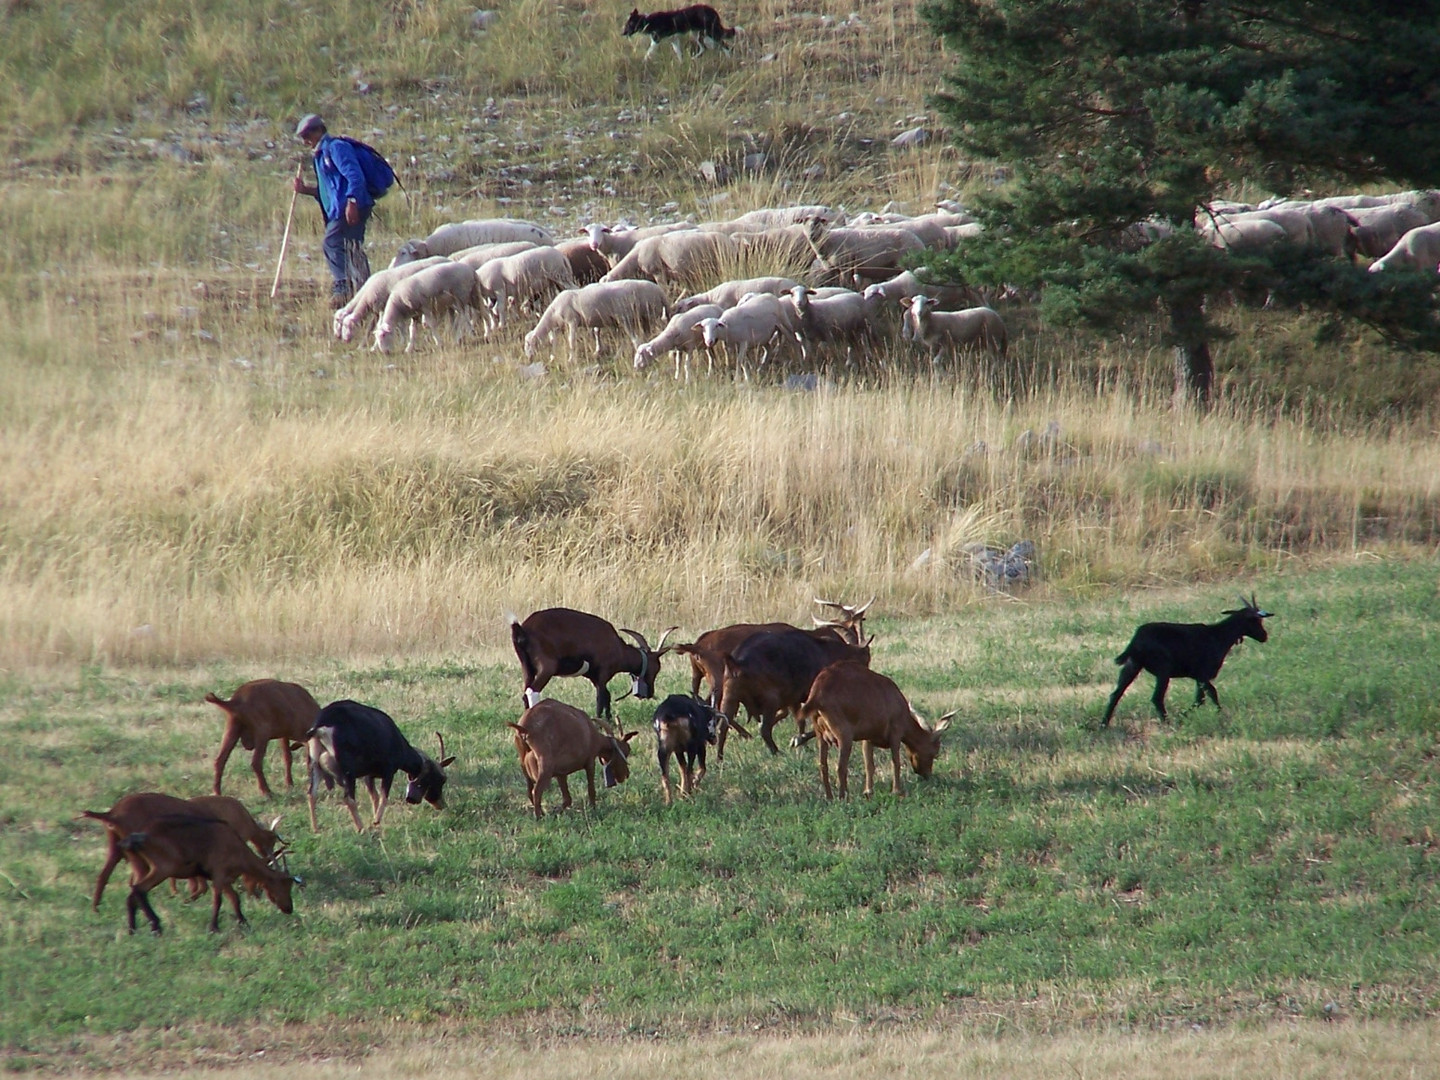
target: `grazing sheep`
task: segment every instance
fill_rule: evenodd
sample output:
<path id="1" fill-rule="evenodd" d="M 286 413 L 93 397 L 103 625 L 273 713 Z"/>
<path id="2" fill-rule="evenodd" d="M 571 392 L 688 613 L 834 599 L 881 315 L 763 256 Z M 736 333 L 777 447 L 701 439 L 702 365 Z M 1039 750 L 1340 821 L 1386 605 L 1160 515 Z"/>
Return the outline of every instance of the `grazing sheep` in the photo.
<path id="1" fill-rule="evenodd" d="M 694 327 L 706 318 L 718 318 L 725 310 L 721 305 L 711 303 L 689 308 L 673 315 L 660 334 L 651 340 L 637 346 L 633 362 L 635 370 L 643 370 L 651 364 L 657 356 L 667 352 L 675 352 L 675 378 L 680 379 L 682 355 L 685 361 L 685 372 L 688 380 L 688 354 L 702 345 L 700 337 L 694 333 Z"/>
<path id="2" fill-rule="evenodd" d="M 928 348 L 933 363 L 938 363 L 941 351 L 948 345 L 954 351 L 979 347 L 988 348 L 998 359 L 1005 356 L 1008 344 L 1007 331 L 1002 317 L 990 307 L 977 307 L 955 312 L 937 312 L 934 299 L 921 294 L 912 298 L 907 317 L 913 339 Z"/>
<path id="3" fill-rule="evenodd" d="M 862 294 L 852 291 L 829 297 L 812 299 L 814 293 L 803 285 L 796 285 L 791 291 L 794 307 L 800 320 L 799 335 L 801 342 L 825 343 L 845 343 L 848 354 L 855 344 L 873 338 L 875 333 L 874 306 Z"/>
<path id="4" fill-rule="evenodd" d="M 375 349 L 388 353 L 394 333 L 403 323 L 408 323 L 407 353 L 413 349 L 417 323 L 424 319 L 434 332 L 434 324 L 439 315 L 449 313 L 455 320 L 456 337 L 458 341 L 461 320 L 468 322 L 471 313 L 480 309 L 481 299 L 475 271 L 465 264 L 447 260 L 402 280 L 393 290 L 374 332 Z"/>
<path id="5" fill-rule="evenodd" d="M 889 278 L 900 270 L 902 261 L 925 248 L 924 242 L 912 231 L 895 226 L 831 229 L 817 240 L 816 246 L 825 264 L 822 269 L 829 272 L 826 283 L 833 284 L 857 276 L 868 283 Z"/>
<path id="6" fill-rule="evenodd" d="M 488 261 L 475 272 L 481 297 L 490 306 L 493 323 L 501 328 L 505 327 L 507 310 L 512 302 L 518 308 L 542 299 L 548 301 L 557 291 L 576 287 L 570 263 L 563 253 L 552 247 L 538 247 L 513 255 Z"/>
<path id="7" fill-rule="evenodd" d="M 339 341 L 350 342 L 358 326 L 363 333 L 371 319 L 382 312 L 393 288 L 399 281 L 438 263 L 447 261 L 445 256 L 435 256 L 400 266 L 380 270 L 371 274 L 347 304 L 335 311 L 332 322 L 332 330 Z"/>
<path id="8" fill-rule="evenodd" d="M 762 208 L 742 213 L 729 222 L 744 231 L 760 231 L 813 222 L 820 222 L 827 226 L 845 225 L 845 214 L 821 203 L 780 208 Z"/>
<path id="9" fill-rule="evenodd" d="M 541 246 L 529 241 L 511 241 L 500 243 L 482 244 L 461 250 L 450 256 L 453 261 L 465 263 L 478 272 L 481 266 L 492 259 L 508 257 Z"/>
<path id="10" fill-rule="evenodd" d="M 1404 234 L 1388 252 L 1369 266 L 1369 273 L 1379 273 L 1391 267 L 1406 266 L 1434 274 L 1440 261 L 1440 222 L 1412 229 Z"/>
<path id="11" fill-rule="evenodd" d="M 515 241 L 528 241 L 544 246 L 554 246 L 554 235 L 541 226 L 524 220 L 498 218 L 494 219 L 475 219 L 440 226 L 423 239 L 411 240 L 402 245 L 391 263 L 391 267 L 435 255 L 448 255 L 481 244 Z"/>
<path id="12" fill-rule="evenodd" d="M 915 296 L 923 293 L 936 300 L 936 310 L 953 311 L 976 305 L 975 290 L 963 285 L 943 285 L 924 282 L 912 270 L 906 270 L 885 281 L 872 284 L 864 288 L 863 296 L 869 303 L 906 304 Z"/>
<path id="13" fill-rule="evenodd" d="M 697 227 L 687 222 L 682 222 L 642 227 L 607 226 L 597 223 L 588 224 L 584 230 L 588 236 L 590 246 L 609 260 L 612 265 L 624 259 L 640 241 L 651 237 L 679 231 L 694 231 Z"/>
<path id="14" fill-rule="evenodd" d="M 581 286 L 598 282 L 610 268 L 610 262 L 586 240 L 577 240 L 559 242 L 555 248 L 562 253 L 570 263 L 572 275 L 576 284 Z"/>
<path id="15" fill-rule="evenodd" d="M 1264 251 L 1289 241 L 1289 236 L 1282 224 L 1263 218 L 1230 217 L 1225 219 L 1217 219 L 1212 225 L 1200 227 L 1202 235 L 1211 246 L 1238 254 L 1246 254 Z"/>
<path id="16" fill-rule="evenodd" d="M 793 307 L 783 305 L 778 297 L 767 293 L 752 293 L 744 297 L 740 302 L 717 317 L 708 317 L 696 324 L 692 331 L 702 337 L 707 349 L 713 349 L 718 343 L 739 344 L 736 362 L 743 370 L 744 360 L 749 347 L 753 345 L 760 347 L 762 366 L 769 357 L 769 345 L 781 334 L 796 336 L 799 330 Z"/>
<path id="17" fill-rule="evenodd" d="M 653 281 L 664 279 L 692 288 L 704 281 L 717 279 L 721 258 L 738 259 L 739 249 L 734 240 L 724 234 L 694 230 L 659 235 L 642 240 L 602 278 L 602 283 L 641 278 Z"/>
<path id="18" fill-rule="evenodd" d="M 611 282 L 605 281 L 560 292 L 542 314 L 536 327 L 524 337 L 524 348 L 527 356 L 532 356 L 542 341 L 553 342 L 556 332 L 562 327 L 566 328 L 569 356 L 574 356 L 574 334 L 577 327 L 589 328 L 594 332 L 596 357 L 600 354 L 600 329 L 615 326 L 625 331 L 636 348 L 641 344 L 640 333 L 649 331 L 666 317 L 668 308 L 664 292 L 659 285 L 649 281 L 626 280 Z"/>
<path id="19" fill-rule="evenodd" d="M 789 293 L 799 282 L 786 277 L 770 276 L 724 282 L 704 292 L 683 298 L 674 304 L 672 310 L 676 313 L 683 313 L 702 306 L 718 305 L 723 309 L 735 306 L 743 296 L 749 293 L 768 293 L 779 296 Z"/>
<path id="20" fill-rule="evenodd" d="M 1431 220 L 1424 211 L 1408 203 L 1398 202 L 1376 207 L 1351 209 L 1349 213 L 1357 223 L 1354 229 L 1355 246 L 1357 253 L 1373 259 L 1384 257 L 1408 231 L 1429 224 Z"/>

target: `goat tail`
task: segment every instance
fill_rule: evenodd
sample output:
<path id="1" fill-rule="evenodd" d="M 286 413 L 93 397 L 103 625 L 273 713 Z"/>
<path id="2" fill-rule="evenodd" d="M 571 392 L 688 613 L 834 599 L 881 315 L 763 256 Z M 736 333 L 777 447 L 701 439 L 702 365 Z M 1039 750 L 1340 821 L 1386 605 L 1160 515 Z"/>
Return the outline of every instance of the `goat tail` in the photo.
<path id="1" fill-rule="evenodd" d="M 215 705 L 223 709 L 228 709 L 231 703 L 220 698 L 212 692 L 207 692 L 204 697 L 204 701 Z"/>
<path id="2" fill-rule="evenodd" d="M 104 824 L 117 824 L 108 811 L 102 811 L 82 810 L 79 816 L 90 819 L 96 820 Z"/>
<path id="3" fill-rule="evenodd" d="M 1130 657 L 1128 648 L 1126 650 L 1114 658 L 1114 663 L 1118 665 L 1123 665 L 1129 661 Z"/>

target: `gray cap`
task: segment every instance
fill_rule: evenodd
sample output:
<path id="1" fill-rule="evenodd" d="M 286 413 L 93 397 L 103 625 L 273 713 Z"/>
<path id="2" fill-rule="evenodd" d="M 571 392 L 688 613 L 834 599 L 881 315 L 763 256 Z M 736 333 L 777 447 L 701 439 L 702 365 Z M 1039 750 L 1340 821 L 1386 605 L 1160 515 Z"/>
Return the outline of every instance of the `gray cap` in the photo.
<path id="1" fill-rule="evenodd" d="M 308 132 L 316 129 L 325 130 L 325 124 L 322 118 L 317 114 L 312 113 L 304 115 L 299 121 L 295 129 L 295 135 L 298 139 Z"/>

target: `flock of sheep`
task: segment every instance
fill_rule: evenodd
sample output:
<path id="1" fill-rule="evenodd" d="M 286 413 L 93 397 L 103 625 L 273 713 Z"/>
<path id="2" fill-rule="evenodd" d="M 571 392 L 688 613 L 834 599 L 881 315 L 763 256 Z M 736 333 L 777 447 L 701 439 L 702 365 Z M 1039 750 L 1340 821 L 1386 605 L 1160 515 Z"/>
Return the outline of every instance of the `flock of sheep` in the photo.
<path id="1" fill-rule="evenodd" d="M 583 238 L 561 242 L 539 224 L 515 219 L 481 219 L 443 225 L 426 237 L 404 243 L 389 267 L 373 274 L 333 319 L 334 334 L 347 342 L 373 328 L 375 348 L 388 352 L 399 330 L 407 330 L 409 351 L 422 325 L 435 334 L 442 319 L 450 319 L 457 338 L 480 318 L 486 335 L 503 331 L 526 312 L 536 320 L 523 338 L 526 356 L 555 347 L 562 332 L 573 357 L 576 331 L 590 331 L 598 357 L 602 332 L 617 330 L 629 337 L 637 370 L 670 353 L 678 376 L 691 354 L 704 350 L 712 368 L 715 351 L 724 347 L 743 371 L 753 349 L 762 365 L 784 348 L 802 359 L 822 349 L 844 349 L 848 355 L 900 333 L 938 359 L 943 352 L 978 347 L 1003 356 L 1008 342 L 1003 319 L 969 288 L 928 284 L 904 266 L 925 251 L 950 249 L 981 229 L 954 204 L 924 215 L 867 214 L 851 219 L 831 207 L 811 205 L 752 211 L 733 219 L 697 225 L 685 222 L 641 228 L 590 224 Z M 743 266 L 806 269 L 794 277 L 781 273 L 738 279 L 726 272 Z"/>
<path id="2" fill-rule="evenodd" d="M 486 335 L 505 331 L 518 318 L 535 319 L 523 339 L 527 357 L 548 348 L 552 357 L 562 331 L 573 358 L 576 332 L 589 331 L 598 357 L 602 332 L 622 331 L 631 341 L 635 369 L 643 369 L 669 353 L 688 377 L 690 355 L 703 352 L 712 371 L 717 349 L 731 356 L 742 372 L 753 349 L 762 365 L 785 350 L 803 360 L 820 350 L 843 349 L 848 359 L 898 335 L 936 362 L 945 354 L 978 348 L 1003 358 L 1009 341 L 1004 320 L 973 287 L 930 280 L 908 268 L 927 252 L 953 249 L 982 230 L 960 205 L 948 200 L 927 214 L 867 213 L 851 216 L 825 205 L 806 205 L 756 210 L 729 220 L 636 227 L 589 224 L 580 239 L 561 241 L 541 225 L 517 219 L 479 219 L 443 225 L 426 237 L 404 243 L 389 267 L 372 275 L 334 318 L 333 333 L 347 343 L 373 326 L 375 348 L 389 352 L 398 331 L 407 330 L 409 352 L 422 325 L 435 336 L 442 318 L 450 320 L 457 340 L 480 318 Z M 1259 204 L 1216 202 L 1198 210 L 1194 226 L 1209 243 L 1241 255 L 1284 244 L 1303 245 L 1336 257 L 1371 259 L 1371 273 L 1400 265 L 1435 272 L 1440 261 L 1440 191 L 1413 191 L 1387 195 L 1347 195 L 1306 201 L 1273 199 Z M 1134 244 L 1150 243 L 1173 228 L 1164 222 L 1146 222 L 1131 231 Z M 778 268 L 768 276 L 733 278 L 737 267 Z"/>

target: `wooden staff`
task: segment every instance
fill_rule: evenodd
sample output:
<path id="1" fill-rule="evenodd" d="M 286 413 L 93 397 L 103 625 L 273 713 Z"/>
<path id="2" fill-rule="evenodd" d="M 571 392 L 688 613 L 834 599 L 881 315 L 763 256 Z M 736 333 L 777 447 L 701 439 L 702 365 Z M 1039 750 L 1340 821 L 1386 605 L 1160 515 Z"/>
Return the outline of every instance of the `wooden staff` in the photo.
<path id="1" fill-rule="evenodd" d="M 290 204 L 281 244 L 276 272 L 270 295 L 272 299 L 276 296 L 282 272 L 292 225 L 294 212 L 299 193 L 299 190 L 292 190 L 292 199 Z M 303 176 L 303 162 L 298 165 L 295 180 L 300 180 Z"/>

